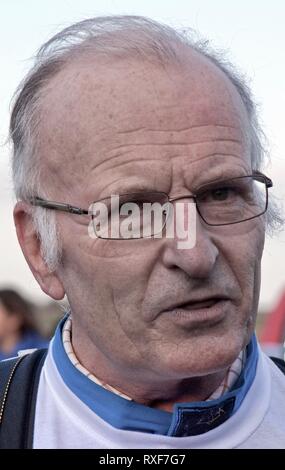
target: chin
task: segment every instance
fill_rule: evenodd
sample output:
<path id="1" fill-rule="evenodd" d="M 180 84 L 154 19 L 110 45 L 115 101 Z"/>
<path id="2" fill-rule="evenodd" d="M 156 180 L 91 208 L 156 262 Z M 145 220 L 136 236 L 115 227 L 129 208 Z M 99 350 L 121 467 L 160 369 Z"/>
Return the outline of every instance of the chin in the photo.
<path id="1" fill-rule="evenodd" d="M 152 359 L 150 363 L 155 364 L 160 364 L 159 370 L 162 374 L 166 374 L 178 378 L 183 378 L 207 375 L 226 369 L 232 364 L 239 354 L 242 349 L 247 345 L 250 339 L 251 335 L 245 336 L 230 333 L 219 336 L 212 336 L 196 337 L 189 341 L 183 343 L 177 348 L 163 352 L 161 351 L 157 360 Z"/>

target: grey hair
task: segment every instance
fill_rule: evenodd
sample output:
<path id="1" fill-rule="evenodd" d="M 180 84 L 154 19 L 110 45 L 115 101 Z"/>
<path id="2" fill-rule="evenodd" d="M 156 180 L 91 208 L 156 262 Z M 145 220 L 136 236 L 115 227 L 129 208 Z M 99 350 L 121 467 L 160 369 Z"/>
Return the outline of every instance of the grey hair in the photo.
<path id="1" fill-rule="evenodd" d="M 58 266 L 61 256 L 61 241 L 58 232 L 56 221 L 56 213 L 52 211 L 45 210 L 40 207 L 34 207 L 32 211 L 32 215 L 37 234 L 40 241 L 41 247 L 41 253 L 48 267 L 51 272 L 55 271 Z"/>
<path id="2" fill-rule="evenodd" d="M 27 201 L 35 195 L 47 196 L 41 175 L 41 167 L 37 150 L 39 131 L 42 119 L 40 104 L 45 88 L 49 81 L 71 61 L 88 50 L 95 54 L 108 58 L 136 57 L 164 65 L 168 63 L 183 63 L 182 50 L 189 47 L 204 56 L 222 70 L 235 87 L 246 109 L 249 118 L 252 164 L 253 170 L 260 170 L 264 164 L 267 156 L 265 137 L 259 124 L 255 103 L 245 77 L 226 59 L 225 53 L 213 50 L 207 41 L 201 40 L 192 29 L 177 30 L 144 17 L 132 16 L 107 16 L 88 19 L 69 26 L 54 36 L 40 48 L 35 58 L 35 64 L 17 90 L 11 116 L 10 135 L 13 146 L 12 168 L 15 193 L 17 198 Z M 42 245 L 42 251 L 50 269 L 55 269 L 59 260 L 60 249 L 54 214 L 45 209 L 38 208 L 34 210 L 34 219 Z M 272 205 L 267 215 L 267 226 L 272 229 L 277 228 L 281 221 L 277 208 Z"/>

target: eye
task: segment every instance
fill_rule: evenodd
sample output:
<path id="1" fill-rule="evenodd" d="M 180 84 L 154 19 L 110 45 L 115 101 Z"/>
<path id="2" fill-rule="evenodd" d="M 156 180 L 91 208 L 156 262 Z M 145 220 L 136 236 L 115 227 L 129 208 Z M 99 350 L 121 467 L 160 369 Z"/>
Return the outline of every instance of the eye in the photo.
<path id="1" fill-rule="evenodd" d="M 211 191 L 211 196 L 213 200 L 218 201 L 224 201 L 228 199 L 233 193 L 233 188 L 223 187 L 222 188 L 218 188 Z"/>
<path id="2" fill-rule="evenodd" d="M 204 191 L 200 194 L 198 196 L 199 202 L 204 203 L 226 202 L 228 202 L 234 200 L 237 195 L 237 191 L 232 187 L 226 186 L 222 186 L 220 187 L 212 188 Z"/>
<path id="3" fill-rule="evenodd" d="M 143 204 L 148 201 L 139 200 L 133 199 L 126 199 L 124 200 L 120 200 L 119 208 L 120 207 L 121 207 L 126 204 L 134 204 L 140 208 L 143 208 Z"/>

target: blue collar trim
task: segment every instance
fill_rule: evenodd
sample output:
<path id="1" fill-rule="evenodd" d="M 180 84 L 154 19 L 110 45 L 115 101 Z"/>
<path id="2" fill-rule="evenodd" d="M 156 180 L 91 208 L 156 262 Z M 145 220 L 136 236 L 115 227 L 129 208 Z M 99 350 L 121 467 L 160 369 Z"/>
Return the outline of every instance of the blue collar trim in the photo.
<path id="1" fill-rule="evenodd" d="M 52 345 L 52 354 L 57 368 L 64 382 L 77 397 L 106 422 L 119 429 L 136 431 L 171 436 L 187 436 L 205 433 L 228 419 L 240 406 L 255 377 L 258 354 L 256 339 L 254 335 L 247 349 L 247 358 L 245 367 L 231 391 L 223 395 L 220 399 L 204 402 L 179 403 L 175 405 L 172 413 L 150 407 L 127 400 L 105 389 L 89 379 L 72 364 L 64 349 L 62 341 L 62 330 L 66 317 L 58 325 Z"/>

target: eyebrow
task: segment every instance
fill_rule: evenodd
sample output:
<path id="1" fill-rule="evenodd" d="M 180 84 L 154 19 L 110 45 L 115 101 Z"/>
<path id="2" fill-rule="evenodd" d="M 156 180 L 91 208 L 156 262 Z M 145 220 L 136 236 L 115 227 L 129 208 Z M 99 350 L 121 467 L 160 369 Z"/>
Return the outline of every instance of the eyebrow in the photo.
<path id="1" fill-rule="evenodd" d="M 147 185 L 147 183 L 145 184 L 134 184 L 136 183 L 131 184 L 125 183 L 127 184 L 123 185 L 114 186 L 114 188 L 108 189 L 108 194 L 104 195 L 105 189 L 100 193 L 100 199 L 98 200 L 104 199 L 109 197 L 113 194 L 118 195 L 143 192 L 164 192 Z"/>
<path id="2" fill-rule="evenodd" d="M 114 186 L 112 188 L 112 183 L 105 188 L 104 187 L 95 200 L 98 201 L 108 198 L 113 194 L 116 195 L 129 194 L 143 192 L 163 192 L 167 193 L 170 191 L 165 191 L 165 188 L 158 187 L 154 187 L 152 181 L 148 182 L 132 182 L 128 183 L 127 181 L 124 183 L 114 183 Z M 242 176 L 248 176 L 254 172 L 250 168 L 247 172 L 243 169 L 239 168 L 233 169 L 234 168 L 222 169 L 218 175 L 216 170 L 213 175 L 207 174 L 207 180 L 202 176 L 201 180 L 197 180 L 192 183 L 193 187 L 188 189 L 195 191 L 202 187 L 206 186 L 209 184 L 234 178 Z M 109 192 L 104 192 L 107 190 Z"/>
<path id="3" fill-rule="evenodd" d="M 202 176 L 201 179 L 197 179 L 193 182 L 194 190 L 198 189 L 203 186 L 208 186 L 206 185 L 222 181 L 229 180 L 229 179 L 252 175 L 255 172 L 251 169 L 248 169 L 248 172 L 243 169 L 239 168 L 240 169 L 235 169 L 231 168 L 231 169 L 222 170 L 219 174 L 215 173 L 211 175 L 207 174 L 207 179 Z"/>

